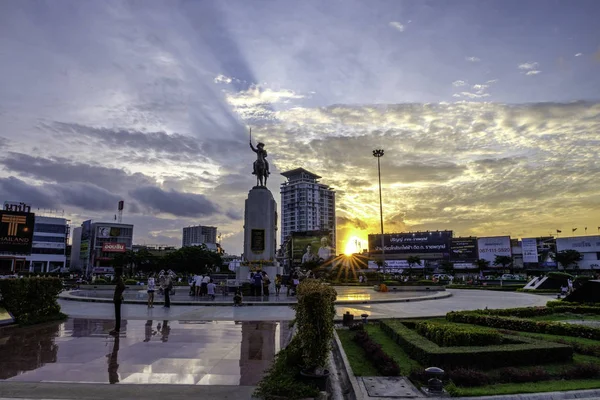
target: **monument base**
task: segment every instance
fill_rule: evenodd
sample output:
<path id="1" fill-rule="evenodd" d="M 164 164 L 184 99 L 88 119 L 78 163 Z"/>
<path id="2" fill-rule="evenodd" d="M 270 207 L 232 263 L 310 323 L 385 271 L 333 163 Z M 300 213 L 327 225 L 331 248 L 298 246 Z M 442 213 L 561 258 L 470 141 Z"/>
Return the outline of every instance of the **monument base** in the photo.
<path id="1" fill-rule="evenodd" d="M 277 205 L 270 190 L 263 186 L 258 186 L 251 189 L 245 202 L 244 231 L 244 252 L 243 259 L 247 262 L 259 264 L 275 264 L 277 222 Z"/>

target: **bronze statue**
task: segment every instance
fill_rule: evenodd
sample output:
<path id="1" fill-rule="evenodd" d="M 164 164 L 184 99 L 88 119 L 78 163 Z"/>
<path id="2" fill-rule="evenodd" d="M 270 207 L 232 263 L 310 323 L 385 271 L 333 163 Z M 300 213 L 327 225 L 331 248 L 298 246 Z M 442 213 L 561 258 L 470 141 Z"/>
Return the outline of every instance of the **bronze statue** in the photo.
<path id="1" fill-rule="evenodd" d="M 264 143 L 258 143 L 256 148 L 253 146 L 251 136 L 251 129 L 250 131 L 250 147 L 257 155 L 257 159 L 253 165 L 253 175 L 256 175 L 257 181 L 257 186 L 266 186 L 268 177 L 270 174 L 268 161 L 266 160 L 267 152 L 264 148 Z"/>

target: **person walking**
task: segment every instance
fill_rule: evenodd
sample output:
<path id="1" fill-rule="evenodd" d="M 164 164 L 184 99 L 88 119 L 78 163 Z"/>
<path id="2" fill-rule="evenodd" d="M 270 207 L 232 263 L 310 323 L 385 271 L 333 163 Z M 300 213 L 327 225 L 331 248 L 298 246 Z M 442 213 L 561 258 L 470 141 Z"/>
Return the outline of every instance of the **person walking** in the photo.
<path id="1" fill-rule="evenodd" d="M 116 277 L 114 294 L 113 296 L 113 300 L 115 311 L 115 328 L 108 333 L 114 336 L 118 336 L 120 332 L 121 316 L 121 305 L 124 299 L 123 297 L 123 293 L 125 289 L 125 285 L 122 278 L 122 268 L 115 268 L 115 277 Z"/>
<path id="2" fill-rule="evenodd" d="M 155 278 L 154 277 L 154 273 L 151 273 L 148 279 L 147 287 L 148 299 L 148 308 L 153 308 L 154 296 L 156 288 Z"/>

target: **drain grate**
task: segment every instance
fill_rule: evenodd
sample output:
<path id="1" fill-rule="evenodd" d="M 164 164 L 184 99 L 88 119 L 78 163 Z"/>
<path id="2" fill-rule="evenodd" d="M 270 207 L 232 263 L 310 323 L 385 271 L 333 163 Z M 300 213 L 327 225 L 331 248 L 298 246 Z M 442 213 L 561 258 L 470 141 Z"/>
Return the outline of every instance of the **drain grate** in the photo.
<path id="1" fill-rule="evenodd" d="M 369 397 L 409 398 L 413 398 L 422 397 L 416 389 L 407 379 L 400 377 L 363 377 L 362 379 Z"/>

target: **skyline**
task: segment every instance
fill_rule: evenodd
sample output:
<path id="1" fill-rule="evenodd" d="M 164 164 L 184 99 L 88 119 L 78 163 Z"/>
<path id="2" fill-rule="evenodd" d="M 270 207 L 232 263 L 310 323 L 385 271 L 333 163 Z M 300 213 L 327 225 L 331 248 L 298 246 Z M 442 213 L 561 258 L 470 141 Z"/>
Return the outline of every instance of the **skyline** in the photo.
<path id="1" fill-rule="evenodd" d="M 0 186 L 4 199 L 31 203 L 33 208 L 62 208 L 75 226 L 87 219 L 111 221 L 119 200 L 126 200 L 123 222 L 135 224 L 136 243 L 179 244 L 184 226 L 201 224 L 219 227 L 226 252 L 242 253 L 243 202 L 255 179 L 251 174 L 254 157 L 248 146 L 248 127 L 252 127 L 253 139 L 266 143 L 272 174 L 268 184 L 280 207 L 279 186 L 285 179 L 279 173 L 299 166 L 324 177 L 320 181 L 337 189 L 338 253 L 343 252 L 347 238 L 380 232 L 376 161 L 370 152 L 378 147 L 386 150 L 381 160 L 385 232 L 452 229 L 462 235 L 532 237 L 568 229 L 600 226 L 598 206 L 600 166 L 595 149 L 600 143 L 600 31 L 595 20 L 600 8 L 597 1 L 460 1 L 378 1 L 370 4 L 354 0 L 290 2 L 292 1 L 207 1 L 5 2 L 0 4 L 0 132 Z"/>

